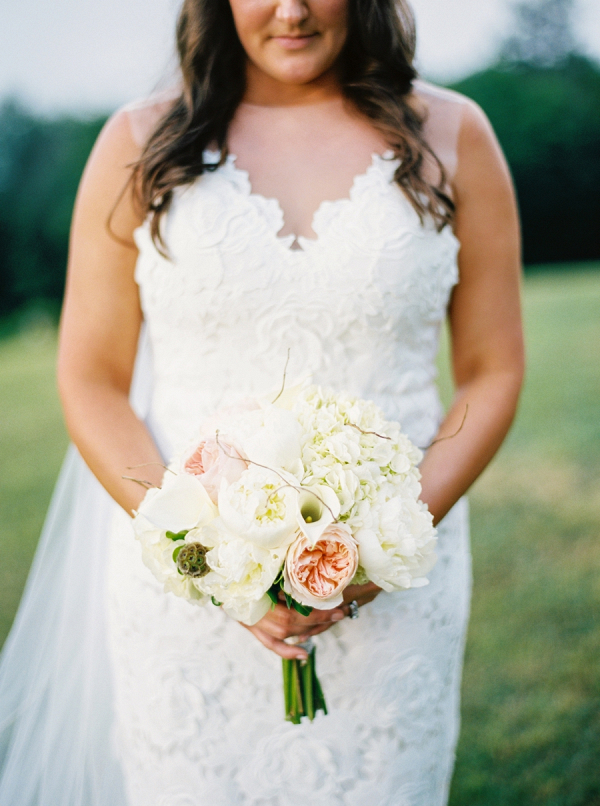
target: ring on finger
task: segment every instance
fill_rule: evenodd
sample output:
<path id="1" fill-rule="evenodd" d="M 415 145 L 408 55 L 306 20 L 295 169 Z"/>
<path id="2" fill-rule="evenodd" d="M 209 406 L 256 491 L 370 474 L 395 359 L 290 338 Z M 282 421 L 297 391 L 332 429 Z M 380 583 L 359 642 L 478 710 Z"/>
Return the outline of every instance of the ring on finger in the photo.
<path id="1" fill-rule="evenodd" d="M 353 600 L 348 604 L 349 614 L 348 612 L 349 618 L 353 620 L 359 618 L 359 608 L 357 600 Z"/>

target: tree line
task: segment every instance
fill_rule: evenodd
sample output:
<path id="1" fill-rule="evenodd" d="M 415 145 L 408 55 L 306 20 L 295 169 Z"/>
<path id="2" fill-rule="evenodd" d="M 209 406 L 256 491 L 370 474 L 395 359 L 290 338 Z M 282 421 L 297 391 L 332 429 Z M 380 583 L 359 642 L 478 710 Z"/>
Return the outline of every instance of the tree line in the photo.
<path id="1" fill-rule="evenodd" d="M 600 259 L 600 67 L 582 56 L 566 53 L 555 63 L 530 59 L 501 59 L 498 64 L 452 86 L 478 102 L 490 118 L 506 154 L 515 181 L 522 219 L 525 263 L 534 265 Z M 71 117 L 43 119 L 10 100 L 0 105 L 0 318 L 40 301 L 57 309 L 63 294 L 70 219 L 78 182 L 89 152 L 105 119 L 84 120 Z"/>

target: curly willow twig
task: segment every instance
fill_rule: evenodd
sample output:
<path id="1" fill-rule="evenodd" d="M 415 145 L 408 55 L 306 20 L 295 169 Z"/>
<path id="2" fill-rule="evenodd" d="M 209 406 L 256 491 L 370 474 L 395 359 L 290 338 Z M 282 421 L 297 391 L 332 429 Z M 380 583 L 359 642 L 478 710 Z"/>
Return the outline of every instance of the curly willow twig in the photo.
<path id="1" fill-rule="evenodd" d="M 146 480 L 133 478 L 133 477 L 123 475 L 120 477 L 124 480 L 129 480 L 134 482 L 142 486 L 146 489 L 158 489 L 156 485 Z"/>
<path id="2" fill-rule="evenodd" d="M 298 492 L 309 492 L 316 497 L 329 512 L 334 522 L 337 523 L 338 519 L 334 514 L 331 508 L 315 491 L 300 485 L 295 485 L 290 482 L 276 469 L 254 461 L 246 457 L 240 457 L 234 456 L 227 451 L 220 442 L 219 437 L 219 430 L 217 429 L 215 433 L 215 440 L 219 448 L 228 458 L 239 459 L 248 463 L 267 470 L 277 475 L 283 483 L 282 486 L 271 492 L 267 499 L 268 501 L 281 490 L 287 487 L 294 489 Z"/>
<path id="3" fill-rule="evenodd" d="M 390 436 L 380 434 L 374 431 L 368 431 L 361 428 L 357 425 L 350 422 L 346 424 L 356 429 L 360 432 L 365 435 L 374 435 L 382 439 L 388 440 L 392 440 Z"/>
<path id="4" fill-rule="evenodd" d="M 122 475 L 121 478 L 124 480 L 130 480 L 142 486 L 146 489 L 158 489 L 158 486 L 146 480 L 134 478 L 134 477 Z M 144 463 L 133 466 L 129 466 L 125 469 L 130 470 L 153 466 L 160 466 L 166 471 L 170 472 L 177 475 L 174 471 L 160 462 L 147 462 L 149 463 Z"/>
<path id="5" fill-rule="evenodd" d="M 465 405 L 465 410 L 461 424 L 455 433 L 450 435 L 438 438 L 432 441 L 429 445 L 424 448 L 419 448 L 422 450 L 428 450 L 434 445 L 440 442 L 456 437 L 462 430 L 464 426 L 467 416 L 469 408 L 469 404 L 467 402 Z"/>
<path id="6" fill-rule="evenodd" d="M 287 371 L 288 366 L 290 358 L 290 354 L 291 348 L 288 348 L 287 352 L 287 356 L 284 368 L 282 383 L 281 389 L 278 394 L 272 402 L 272 405 L 280 398 L 284 391 L 285 387 Z"/>

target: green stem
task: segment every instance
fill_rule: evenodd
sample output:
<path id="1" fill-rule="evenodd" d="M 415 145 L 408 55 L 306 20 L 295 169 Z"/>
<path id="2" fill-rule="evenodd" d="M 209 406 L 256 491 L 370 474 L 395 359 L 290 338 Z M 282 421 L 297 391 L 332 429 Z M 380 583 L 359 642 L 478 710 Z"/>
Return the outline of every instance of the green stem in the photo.
<path id="1" fill-rule="evenodd" d="M 326 716 L 328 712 L 324 696 L 320 682 L 316 673 L 316 663 L 313 667 L 313 679 L 315 694 L 315 712 L 321 710 Z"/>
<path id="2" fill-rule="evenodd" d="M 290 688 L 291 674 L 291 665 L 292 661 L 283 658 L 282 661 L 283 680 L 284 698 L 285 718 L 288 720 L 291 712 L 291 692 Z"/>
<path id="3" fill-rule="evenodd" d="M 299 668 L 299 660 L 293 660 L 292 664 L 291 687 L 292 693 L 291 721 L 295 724 L 299 724 L 303 713 L 303 707 Z"/>
<path id="4" fill-rule="evenodd" d="M 302 716 L 306 716 L 312 721 L 319 710 L 327 715 L 327 709 L 321 685 L 316 673 L 316 649 L 310 640 L 301 646 L 308 652 L 308 659 L 304 661 L 283 659 L 282 664 L 285 711 L 285 719 L 295 724 L 300 724 Z"/>
<path id="5" fill-rule="evenodd" d="M 305 714 L 312 721 L 315 715 L 314 702 L 314 657 L 315 649 L 313 648 L 309 651 L 309 656 L 307 660 L 303 665 L 301 670 L 304 684 L 305 704 Z"/>

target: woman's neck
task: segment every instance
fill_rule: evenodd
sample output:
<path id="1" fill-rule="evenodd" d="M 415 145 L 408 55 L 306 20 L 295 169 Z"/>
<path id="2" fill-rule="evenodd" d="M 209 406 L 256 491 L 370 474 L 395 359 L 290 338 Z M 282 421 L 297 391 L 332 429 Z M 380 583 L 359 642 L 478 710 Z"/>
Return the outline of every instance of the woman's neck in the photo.
<path id="1" fill-rule="evenodd" d="M 247 68 L 246 79 L 246 91 L 242 102 L 248 104 L 267 107 L 302 106 L 337 100 L 344 96 L 335 70 L 328 71 L 315 80 L 305 84 L 290 84 L 281 82 L 265 73 L 249 61 Z"/>

